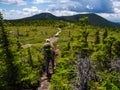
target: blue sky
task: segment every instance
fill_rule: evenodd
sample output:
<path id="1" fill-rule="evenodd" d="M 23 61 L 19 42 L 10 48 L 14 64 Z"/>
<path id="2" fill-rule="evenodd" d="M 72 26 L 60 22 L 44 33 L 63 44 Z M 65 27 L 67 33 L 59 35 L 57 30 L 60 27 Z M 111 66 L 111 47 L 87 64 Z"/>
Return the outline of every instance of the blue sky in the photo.
<path id="1" fill-rule="evenodd" d="M 0 13 L 1 11 L 5 19 L 16 19 L 30 16 L 41 13 L 46 12 L 52 13 L 53 14 L 57 16 L 64 16 L 77 14 L 90 13 L 95 13 L 111 21 L 118 22 L 120 22 L 120 0 L 0 0 Z"/>

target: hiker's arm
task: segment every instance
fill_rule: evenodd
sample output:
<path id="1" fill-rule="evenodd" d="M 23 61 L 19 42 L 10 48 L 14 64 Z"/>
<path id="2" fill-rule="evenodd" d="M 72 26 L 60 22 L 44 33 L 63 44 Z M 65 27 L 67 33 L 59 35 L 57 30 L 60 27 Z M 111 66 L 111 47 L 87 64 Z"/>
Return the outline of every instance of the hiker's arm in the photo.
<path id="1" fill-rule="evenodd" d="M 53 44 L 54 43 L 51 43 L 51 47 L 54 52 L 55 48 Z"/>

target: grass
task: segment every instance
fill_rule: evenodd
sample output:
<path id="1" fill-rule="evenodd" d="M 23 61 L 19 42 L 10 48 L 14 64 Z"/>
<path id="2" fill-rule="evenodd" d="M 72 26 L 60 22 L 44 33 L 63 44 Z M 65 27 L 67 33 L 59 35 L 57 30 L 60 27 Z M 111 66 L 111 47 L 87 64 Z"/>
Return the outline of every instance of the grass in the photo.
<path id="1" fill-rule="evenodd" d="M 44 42 L 46 38 L 50 38 L 51 37 L 58 31 L 57 28 L 45 27 L 37 26 L 39 27 L 31 26 L 22 26 L 18 27 L 7 27 L 7 30 L 9 30 L 10 34 L 13 38 L 17 37 L 16 33 L 17 35 L 17 29 L 19 32 L 19 39 L 22 44 L 29 44 L 30 43 L 31 44 L 40 43 Z"/>

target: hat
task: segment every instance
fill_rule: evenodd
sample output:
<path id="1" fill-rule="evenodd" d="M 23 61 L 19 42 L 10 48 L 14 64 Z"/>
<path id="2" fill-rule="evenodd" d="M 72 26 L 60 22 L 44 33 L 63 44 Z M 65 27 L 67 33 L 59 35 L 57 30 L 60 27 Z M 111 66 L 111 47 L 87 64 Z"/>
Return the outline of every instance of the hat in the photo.
<path id="1" fill-rule="evenodd" d="M 46 42 L 50 42 L 50 39 L 46 39 Z"/>

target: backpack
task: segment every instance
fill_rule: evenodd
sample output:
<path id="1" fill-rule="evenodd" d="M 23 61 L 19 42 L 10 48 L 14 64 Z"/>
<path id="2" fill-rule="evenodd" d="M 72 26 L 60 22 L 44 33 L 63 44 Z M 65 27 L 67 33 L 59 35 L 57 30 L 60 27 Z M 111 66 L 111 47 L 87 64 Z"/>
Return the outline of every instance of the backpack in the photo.
<path id="1" fill-rule="evenodd" d="M 46 43 L 43 48 L 44 48 L 44 56 L 47 57 L 52 57 L 52 51 L 51 44 L 50 43 Z"/>

